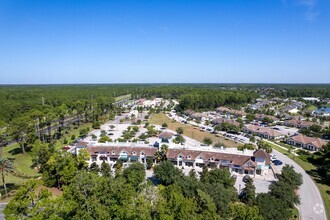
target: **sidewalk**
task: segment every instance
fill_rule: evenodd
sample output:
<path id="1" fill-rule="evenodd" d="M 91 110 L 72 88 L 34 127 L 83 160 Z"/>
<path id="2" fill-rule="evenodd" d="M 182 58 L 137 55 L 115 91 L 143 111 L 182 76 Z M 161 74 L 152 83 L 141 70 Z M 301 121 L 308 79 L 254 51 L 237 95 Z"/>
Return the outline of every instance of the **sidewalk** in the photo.
<path id="1" fill-rule="evenodd" d="M 287 151 L 288 151 L 288 149 L 274 142 L 264 139 L 263 141 L 267 142 L 271 144 L 275 144 L 274 145 Z M 295 150 L 292 150 L 291 153 L 296 156 L 300 156 L 298 154 L 293 151 Z"/>

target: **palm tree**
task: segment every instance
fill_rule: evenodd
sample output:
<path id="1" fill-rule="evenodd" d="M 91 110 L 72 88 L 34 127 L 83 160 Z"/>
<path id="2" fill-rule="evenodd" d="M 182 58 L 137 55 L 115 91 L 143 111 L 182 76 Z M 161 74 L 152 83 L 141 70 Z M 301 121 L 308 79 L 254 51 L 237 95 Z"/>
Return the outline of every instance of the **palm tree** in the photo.
<path id="1" fill-rule="evenodd" d="M 5 193 L 6 195 L 7 193 L 7 189 L 5 181 L 5 176 L 6 174 L 10 174 L 14 172 L 14 169 L 12 161 L 5 157 L 1 157 L 0 160 L 0 170 L 2 177 L 3 185 Z"/>

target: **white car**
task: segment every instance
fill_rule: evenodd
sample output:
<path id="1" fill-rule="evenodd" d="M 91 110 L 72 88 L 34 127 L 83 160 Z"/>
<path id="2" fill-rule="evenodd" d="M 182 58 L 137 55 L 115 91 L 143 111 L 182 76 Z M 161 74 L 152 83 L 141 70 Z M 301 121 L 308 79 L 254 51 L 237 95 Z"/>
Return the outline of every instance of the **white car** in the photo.
<path id="1" fill-rule="evenodd" d="M 270 157 L 271 161 L 273 161 L 277 160 L 275 155 L 271 155 L 271 159 Z"/>

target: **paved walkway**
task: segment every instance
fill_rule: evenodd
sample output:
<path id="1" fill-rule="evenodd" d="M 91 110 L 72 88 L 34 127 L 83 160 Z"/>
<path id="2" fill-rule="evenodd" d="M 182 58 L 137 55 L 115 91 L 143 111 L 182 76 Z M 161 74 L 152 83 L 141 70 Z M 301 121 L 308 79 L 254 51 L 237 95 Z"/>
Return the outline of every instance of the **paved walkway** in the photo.
<path id="1" fill-rule="evenodd" d="M 5 218 L 4 213 L 3 215 L 3 210 L 8 203 L 0 203 L 0 220 L 4 220 Z"/>
<path id="2" fill-rule="evenodd" d="M 289 158 L 281 153 L 273 149 L 273 152 L 277 159 L 281 160 L 283 163 L 283 165 L 277 167 L 280 171 L 285 163 L 293 166 L 296 172 L 302 173 L 303 179 L 303 183 L 300 188 L 299 192 L 301 200 L 301 204 L 298 206 L 301 217 L 301 220 L 326 220 L 326 214 L 322 198 L 318 189 L 316 185 L 311 178 L 299 165 Z"/>
<path id="3" fill-rule="evenodd" d="M 278 147 L 284 150 L 288 151 L 288 148 L 286 148 L 274 142 L 264 139 L 264 141 L 269 142 L 267 143 L 273 144 Z M 296 149 L 294 149 L 290 152 L 296 156 L 300 156 L 298 154 L 293 151 Z"/>

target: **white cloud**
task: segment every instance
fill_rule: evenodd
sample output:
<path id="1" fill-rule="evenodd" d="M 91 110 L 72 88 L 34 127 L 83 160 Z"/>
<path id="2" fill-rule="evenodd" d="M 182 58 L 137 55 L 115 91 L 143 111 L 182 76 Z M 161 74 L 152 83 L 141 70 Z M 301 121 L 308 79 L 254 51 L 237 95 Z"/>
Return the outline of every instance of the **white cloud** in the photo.
<path id="1" fill-rule="evenodd" d="M 316 4 L 316 0 L 298 0 L 298 4 L 301 5 L 309 7 L 314 7 Z"/>
<path id="2" fill-rule="evenodd" d="M 296 0 L 298 1 L 297 3 L 298 5 L 306 8 L 306 12 L 304 14 L 305 19 L 310 22 L 312 22 L 318 17 L 320 13 L 316 8 L 317 4 L 317 0 Z"/>

